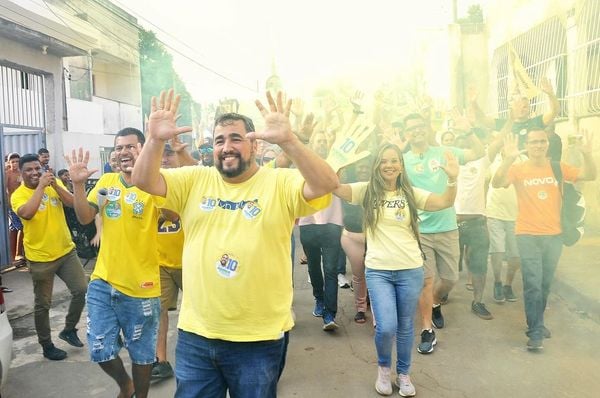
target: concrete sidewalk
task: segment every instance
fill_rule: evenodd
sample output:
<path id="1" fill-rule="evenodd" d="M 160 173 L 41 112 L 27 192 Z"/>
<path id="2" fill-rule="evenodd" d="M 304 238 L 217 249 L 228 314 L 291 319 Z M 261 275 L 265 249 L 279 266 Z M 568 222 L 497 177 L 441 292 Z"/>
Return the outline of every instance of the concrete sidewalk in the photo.
<path id="1" fill-rule="evenodd" d="M 5 302 L 7 307 L 9 320 L 20 318 L 29 314 L 33 313 L 34 298 L 32 281 L 27 266 L 9 270 L 2 273 L 3 285 L 13 290 L 11 293 L 4 293 Z M 52 305 L 53 307 L 62 302 L 69 299 L 70 295 L 66 285 L 57 277 L 55 277 Z M 93 270 L 95 265 L 95 259 L 91 259 L 84 267 L 85 274 L 89 277 Z M 82 264 L 85 264 L 86 259 L 81 259 Z"/>

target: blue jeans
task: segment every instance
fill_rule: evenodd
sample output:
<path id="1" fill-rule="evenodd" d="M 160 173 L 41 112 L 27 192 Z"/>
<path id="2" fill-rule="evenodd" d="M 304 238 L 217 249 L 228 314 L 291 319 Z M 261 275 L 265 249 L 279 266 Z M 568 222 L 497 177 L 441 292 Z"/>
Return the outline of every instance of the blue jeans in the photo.
<path id="1" fill-rule="evenodd" d="M 551 285 L 562 250 L 562 241 L 560 235 L 545 236 L 527 235 L 517 235 L 517 240 L 521 261 L 521 270 L 523 282 L 525 313 L 528 327 L 527 336 L 534 339 L 543 339 L 544 313 Z"/>
<path id="2" fill-rule="evenodd" d="M 300 227 L 300 239 L 307 257 L 308 269 L 315 299 L 324 303 L 324 316 L 328 314 L 335 318 L 337 311 L 337 300 L 338 286 L 337 282 L 338 266 L 338 259 L 341 248 L 340 242 L 342 227 L 334 224 L 324 224 L 322 225 L 306 225 Z M 321 259 L 322 263 L 323 271 L 321 271 Z"/>
<path id="3" fill-rule="evenodd" d="M 400 270 L 394 271 L 366 269 L 366 282 L 371 301 L 373 315 L 377 322 L 375 333 L 375 343 L 378 359 L 378 366 L 391 367 L 393 339 L 396 339 L 397 360 L 396 369 L 398 373 L 408 374 L 410 369 L 412 349 L 414 338 L 413 322 L 419 297 L 424 283 L 424 267 L 414 269 Z"/>
<path id="4" fill-rule="evenodd" d="M 209 339 L 179 329 L 176 350 L 176 377 L 177 381 L 176 398 L 224 398 L 228 389 L 231 398 L 265 398 L 276 397 L 277 382 L 280 374 L 286 341 L 286 338 L 270 341 L 248 342 L 235 342 L 213 339 Z"/>
<path id="5" fill-rule="evenodd" d="M 340 247 L 338 256 L 337 269 L 337 273 L 340 274 L 346 274 L 346 264 L 347 258 L 345 253 L 340 242 Z"/>
<path id="6" fill-rule="evenodd" d="M 156 347 L 160 310 L 160 297 L 152 298 L 138 298 L 129 296 L 122 293 L 103 280 L 95 279 L 89 283 L 87 294 L 88 320 L 87 336 L 89 349 L 92 362 L 105 362 L 116 358 L 123 344 L 127 349 L 132 362 L 139 365 L 146 365 L 154 363 L 156 356 Z M 123 343 L 119 337 L 121 330 L 124 338 Z"/>

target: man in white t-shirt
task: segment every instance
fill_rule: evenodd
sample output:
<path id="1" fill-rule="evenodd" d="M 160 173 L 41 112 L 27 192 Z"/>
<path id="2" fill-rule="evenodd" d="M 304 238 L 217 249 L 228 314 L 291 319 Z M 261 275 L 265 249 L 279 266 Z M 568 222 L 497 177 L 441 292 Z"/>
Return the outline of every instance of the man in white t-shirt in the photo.
<path id="1" fill-rule="evenodd" d="M 485 212 L 485 188 L 487 172 L 490 165 L 490 158 L 494 158 L 501 144 L 500 141 L 496 141 L 488 147 L 487 156 L 468 162 L 460 167 L 455 207 L 459 232 L 459 239 L 462 256 L 472 277 L 473 291 L 473 300 L 471 306 L 472 313 L 485 320 L 490 320 L 494 318 L 482 301 L 487 272 L 487 260 L 489 248 L 489 240 Z M 468 141 L 460 136 L 455 142 L 456 146 L 463 149 L 468 149 Z"/>

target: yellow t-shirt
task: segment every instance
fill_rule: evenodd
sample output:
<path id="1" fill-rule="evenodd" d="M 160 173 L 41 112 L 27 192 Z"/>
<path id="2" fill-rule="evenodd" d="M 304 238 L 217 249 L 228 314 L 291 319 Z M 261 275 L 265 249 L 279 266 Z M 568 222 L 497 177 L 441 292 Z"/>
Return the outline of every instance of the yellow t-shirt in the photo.
<path id="1" fill-rule="evenodd" d="M 51 262 L 67 254 L 75 248 L 69 229 L 66 223 L 62 202 L 55 190 L 51 187 L 46 187 L 39 207 L 32 219 L 28 220 L 22 218 L 24 236 L 23 241 L 27 259 L 34 262 Z M 22 183 L 13 193 L 11 197 L 11 204 L 16 213 L 19 208 L 26 204 L 29 199 L 33 196 L 35 190 L 28 188 Z M 66 189 L 59 180 L 57 184 Z"/>
<path id="2" fill-rule="evenodd" d="M 180 269 L 182 268 L 182 255 L 184 239 L 184 234 L 181 225 L 181 221 L 180 219 L 175 222 L 172 222 L 168 220 L 159 221 L 158 230 L 158 238 L 157 242 L 158 246 L 158 251 L 159 265 L 164 267 Z"/>
<path id="3" fill-rule="evenodd" d="M 161 293 L 158 262 L 157 236 L 158 206 L 165 200 L 151 195 L 134 186 L 127 185 L 121 177 L 120 173 L 105 173 L 88 195 L 88 201 L 98 209 L 98 189 L 106 188 L 108 194 L 104 205 L 100 211 L 103 224 L 101 239 L 101 247 L 91 280 L 102 279 L 127 296 L 142 298 L 159 297 Z"/>
<path id="4" fill-rule="evenodd" d="M 304 181 L 298 170 L 262 168 L 248 180 L 239 184 L 226 183 L 214 167 L 194 166 L 161 170 L 167 184 L 167 201 L 163 207 L 173 210 L 181 216 L 185 237 L 183 256 L 183 279 L 185 287 L 179 319 L 178 328 L 209 338 L 243 342 L 271 340 L 277 339 L 294 326 L 291 312 L 292 294 L 291 234 L 295 219 L 327 207 L 331 201 L 331 194 L 308 202 L 303 197 Z"/>
<path id="5" fill-rule="evenodd" d="M 396 270 L 413 269 L 423 266 L 423 260 L 419 246 L 411 228 L 409 207 L 404 195 L 393 192 L 387 192 L 384 201 L 378 205 L 383 209 L 374 231 L 367 228 L 365 231 L 367 244 L 367 250 L 365 258 L 365 266 L 370 269 L 383 270 Z M 362 205 L 368 182 L 359 182 L 350 184 L 352 191 L 352 204 Z M 422 210 L 431 192 L 414 187 L 413 190 L 417 208 Z"/>

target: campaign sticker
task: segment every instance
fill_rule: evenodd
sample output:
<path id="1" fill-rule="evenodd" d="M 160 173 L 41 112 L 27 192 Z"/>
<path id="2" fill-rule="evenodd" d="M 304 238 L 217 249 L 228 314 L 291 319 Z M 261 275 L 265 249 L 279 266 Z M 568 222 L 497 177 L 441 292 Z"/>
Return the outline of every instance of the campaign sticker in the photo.
<path id="1" fill-rule="evenodd" d="M 127 204 L 131 204 L 130 205 L 135 203 L 137 198 L 137 193 L 135 192 L 127 192 L 124 199 Z"/>
<path id="2" fill-rule="evenodd" d="M 113 219 L 117 219 L 121 216 L 122 212 L 122 211 L 120 203 L 115 201 L 112 201 L 107 203 L 104 208 L 105 215 L 109 218 Z"/>
<path id="3" fill-rule="evenodd" d="M 109 187 L 107 191 L 108 191 L 106 196 L 109 201 L 116 201 L 120 199 L 121 195 L 121 191 L 119 188 L 115 187 Z"/>
<path id="4" fill-rule="evenodd" d="M 209 197 L 203 197 L 201 203 L 199 204 L 199 208 L 204 211 L 209 212 L 213 211 L 216 207 L 217 205 L 217 201 L 215 198 Z"/>
<path id="5" fill-rule="evenodd" d="M 246 219 L 253 219 L 257 217 L 258 215 L 262 210 L 257 204 L 256 202 L 250 201 L 244 205 L 244 206 L 242 210 L 243 214 Z"/>
<path id="6" fill-rule="evenodd" d="M 227 254 L 223 254 L 219 260 L 215 263 L 218 274 L 222 277 L 228 279 L 234 278 L 238 273 L 238 268 L 239 264 L 238 261 Z"/>
<path id="7" fill-rule="evenodd" d="M 430 171 L 433 172 L 435 172 L 439 170 L 440 163 L 439 162 L 437 159 L 431 159 L 429 162 L 428 166 Z"/>

